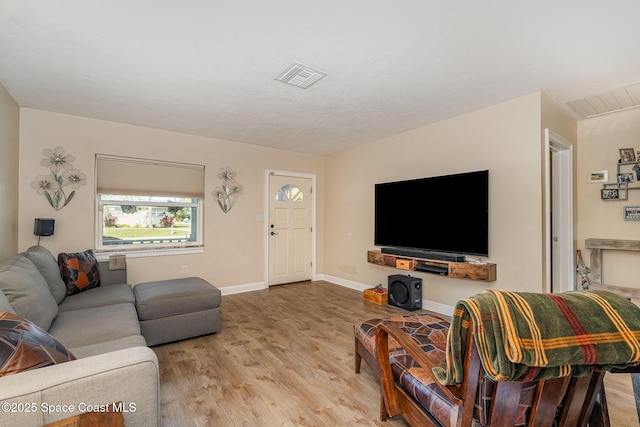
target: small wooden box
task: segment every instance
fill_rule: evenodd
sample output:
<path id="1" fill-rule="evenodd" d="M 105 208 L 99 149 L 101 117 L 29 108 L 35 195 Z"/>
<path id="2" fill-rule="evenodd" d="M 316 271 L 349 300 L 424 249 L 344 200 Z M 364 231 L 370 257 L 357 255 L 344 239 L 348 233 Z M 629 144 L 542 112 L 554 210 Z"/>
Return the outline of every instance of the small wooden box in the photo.
<path id="1" fill-rule="evenodd" d="M 363 293 L 364 295 L 364 300 L 370 302 L 375 303 L 380 305 L 384 305 L 388 304 L 388 292 L 385 288 L 383 293 L 377 293 L 374 287 L 370 289 L 365 289 Z"/>
<path id="2" fill-rule="evenodd" d="M 385 265 L 384 255 L 380 252 L 368 251 L 368 262 L 374 264 L 381 265 L 381 266 Z"/>
<path id="3" fill-rule="evenodd" d="M 407 259 L 396 259 L 396 263 L 395 267 L 399 269 L 413 271 L 414 266 L 413 265 L 413 260 Z"/>

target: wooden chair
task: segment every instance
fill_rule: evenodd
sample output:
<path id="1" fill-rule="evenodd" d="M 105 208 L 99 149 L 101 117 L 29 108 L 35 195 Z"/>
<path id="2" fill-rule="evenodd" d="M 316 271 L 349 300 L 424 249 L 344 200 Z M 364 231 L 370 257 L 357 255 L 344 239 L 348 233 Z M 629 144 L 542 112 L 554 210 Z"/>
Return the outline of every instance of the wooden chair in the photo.
<path id="1" fill-rule="evenodd" d="M 376 356 L 376 348 L 375 343 L 377 326 L 383 322 L 392 323 L 407 330 L 413 330 L 416 334 L 415 339 L 419 340 L 420 344 L 437 346 L 443 359 L 446 345 L 446 338 L 450 323 L 442 317 L 433 314 L 421 313 L 413 315 L 396 316 L 385 318 L 377 318 L 354 322 L 354 329 L 355 343 L 354 356 L 355 374 L 360 373 L 361 363 L 363 359 L 371 370 L 375 377 L 379 379 L 379 366 Z M 380 394 L 380 420 L 384 421 L 388 416 L 385 408 L 383 394 Z M 390 342 L 388 346 L 391 357 L 403 352 L 395 342 Z"/>
<path id="2" fill-rule="evenodd" d="M 377 357 L 380 369 L 381 388 L 387 413 L 391 416 L 401 415 L 412 426 L 520 426 L 553 426 L 555 421 L 560 426 L 609 425 L 602 383 L 605 372 L 597 369 L 590 375 L 582 377 L 569 377 L 555 378 L 533 382 L 491 381 L 485 373 L 471 333 L 466 348 L 471 350 L 464 355 L 464 381 L 458 386 L 444 386 L 435 377 L 431 369 L 437 365 L 429 356 L 428 352 L 412 339 L 397 325 L 390 322 L 384 322 L 378 326 L 376 338 Z M 411 363 L 390 363 L 388 344 L 388 336 L 393 337 L 411 358 Z"/>

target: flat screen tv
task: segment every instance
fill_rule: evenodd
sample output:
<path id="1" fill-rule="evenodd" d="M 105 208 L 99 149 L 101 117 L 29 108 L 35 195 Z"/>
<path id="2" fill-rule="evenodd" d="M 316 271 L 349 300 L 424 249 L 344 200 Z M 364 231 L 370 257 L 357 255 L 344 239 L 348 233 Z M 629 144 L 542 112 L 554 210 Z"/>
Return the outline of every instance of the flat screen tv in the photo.
<path id="1" fill-rule="evenodd" d="M 374 245 L 381 246 L 414 249 L 420 251 L 433 251 L 465 255 L 488 256 L 489 190 L 489 175 L 488 170 L 410 180 L 375 184 L 375 212 Z"/>

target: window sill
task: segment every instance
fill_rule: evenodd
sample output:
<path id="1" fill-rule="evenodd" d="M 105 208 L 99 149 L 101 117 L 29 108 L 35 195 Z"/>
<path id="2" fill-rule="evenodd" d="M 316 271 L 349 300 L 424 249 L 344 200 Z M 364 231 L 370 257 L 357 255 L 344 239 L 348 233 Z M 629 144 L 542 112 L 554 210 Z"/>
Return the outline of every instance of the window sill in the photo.
<path id="1" fill-rule="evenodd" d="M 177 255 L 194 254 L 204 253 L 204 246 L 198 246 L 196 247 L 172 248 L 152 248 L 136 250 L 122 250 L 122 248 L 111 250 L 95 250 L 96 259 L 99 261 L 107 261 L 111 255 L 124 255 L 128 258 L 148 257 Z"/>

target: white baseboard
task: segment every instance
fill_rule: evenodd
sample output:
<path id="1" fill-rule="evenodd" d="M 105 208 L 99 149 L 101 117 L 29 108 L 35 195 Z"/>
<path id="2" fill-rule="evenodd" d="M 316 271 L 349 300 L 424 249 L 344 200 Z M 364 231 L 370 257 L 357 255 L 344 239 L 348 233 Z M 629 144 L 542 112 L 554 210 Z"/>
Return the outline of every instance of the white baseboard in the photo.
<path id="1" fill-rule="evenodd" d="M 453 316 L 453 314 L 455 307 L 448 305 L 439 303 L 434 301 L 423 299 L 422 302 L 422 308 L 426 310 L 445 315 L 449 316 Z"/>
<path id="2" fill-rule="evenodd" d="M 341 286 L 360 291 L 364 291 L 365 289 L 369 289 L 374 287 L 370 285 L 348 280 L 333 276 L 324 274 L 319 274 L 321 275 L 317 275 L 317 280 L 322 280 L 336 284 Z"/>
<path id="3" fill-rule="evenodd" d="M 267 288 L 264 282 L 257 282 L 253 283 L 243 284 L 219 288 L 222 296 L 235 294 L 248 292 L 260 290 L 263 290 Z"/>
<path id="4" fill-rule="evenodd" d="M 322 280 L 362 292 L 366 289 L 372 288 L 371 285 L 348 280 L 329 275 L 321 274 L 317 276 L 317 280 Z M 454 306 L 439 303 L 431 300 L 423 299 L 422 302 L 422 308 L 433 312 L 449 316 L 452 316 L 454 311 Z"/>

